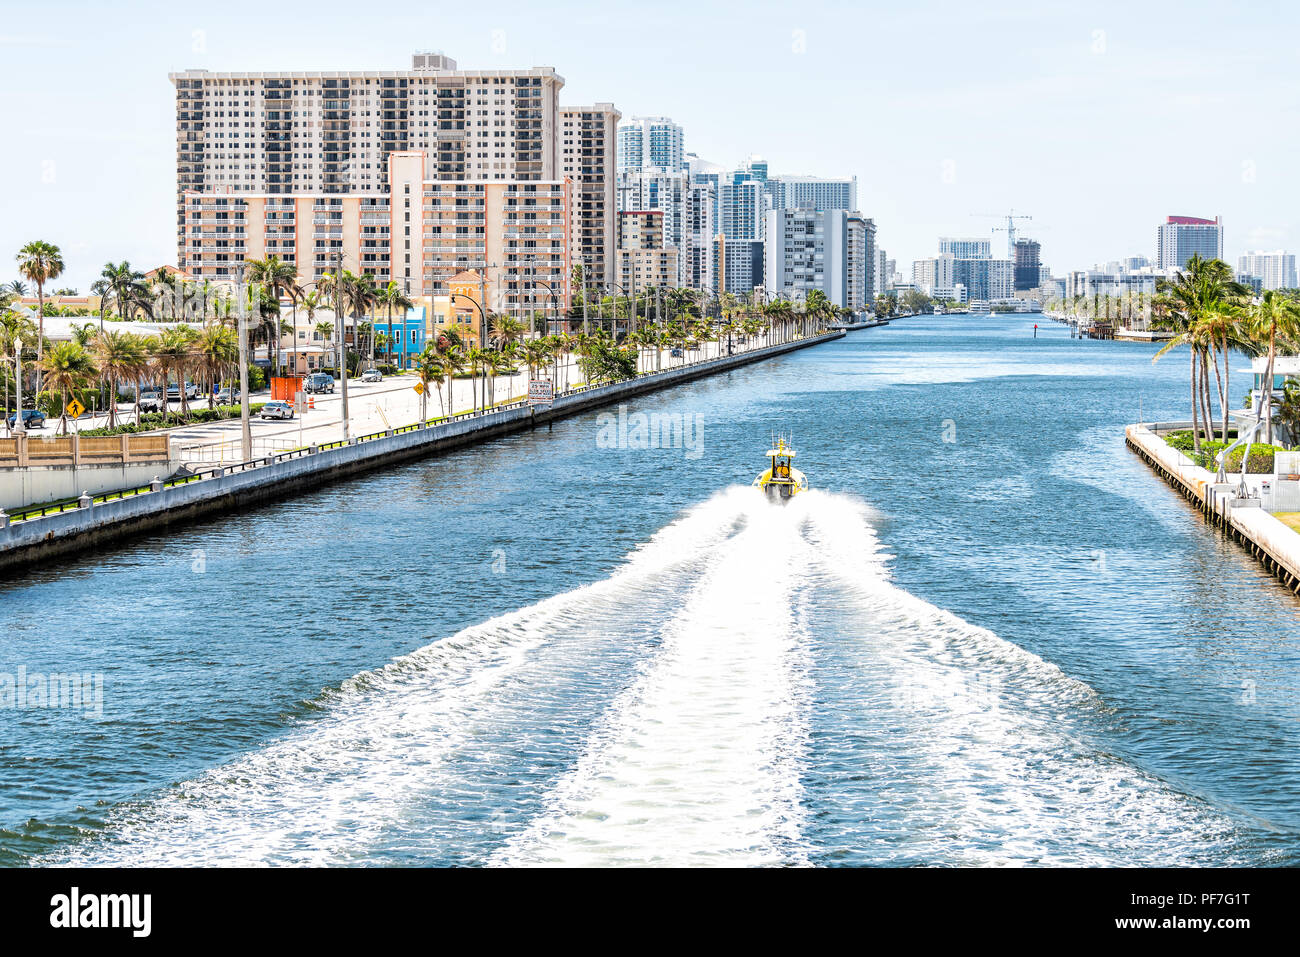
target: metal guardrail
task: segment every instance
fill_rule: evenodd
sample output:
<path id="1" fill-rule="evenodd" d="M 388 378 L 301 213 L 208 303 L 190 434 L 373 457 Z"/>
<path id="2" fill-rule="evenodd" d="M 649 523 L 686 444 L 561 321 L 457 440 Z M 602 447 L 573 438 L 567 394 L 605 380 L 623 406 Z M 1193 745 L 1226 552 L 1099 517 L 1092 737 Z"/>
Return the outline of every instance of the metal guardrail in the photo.
<path id="1" fill-rule="evenodd" d="M 291 459 L 451 423 L 476 418 L 528 405 L 528 397 L 522 397 L 491 408 L 432 418 L 419 423 L 356 437 L 349 441 L 340 440 L 303 447 L 252 459 L 246 462 L 200 470 L 162 482 L 156 491 L 152 486 L 110 492 L 91 497 L 91 506 L 176 487 L 207 479 L 223 477 L 228 474 L 253 470 Z M 84 497 L 21 510 L 7 515 L 10 525 L 82 509 Z M 740 356 L 754 351 L 799 340 L 795 339 L 784 343 L 771 343 L 726 356 L 693 360 L 668 369 L 640 371 L 633 379 L 643 379 Z M 578 395 L 604 387 L 612 383 L 594 383 L 555 392 L 556 398 Z M 819 334 L 801 338 L 816 338 Z"/>

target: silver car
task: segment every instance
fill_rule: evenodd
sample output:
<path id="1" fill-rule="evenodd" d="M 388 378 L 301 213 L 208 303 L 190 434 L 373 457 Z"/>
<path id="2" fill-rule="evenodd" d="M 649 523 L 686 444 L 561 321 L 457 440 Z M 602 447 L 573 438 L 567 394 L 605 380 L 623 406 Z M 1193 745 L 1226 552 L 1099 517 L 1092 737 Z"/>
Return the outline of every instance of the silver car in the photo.
<path id="1" fill-rule="evenodd" d="M 361 376 L 361 381 L 368 383 L 382 381 L 382 374 L 376 369 L 366 369 Z"/>
<path id="2" fill-rule="evenodd" d="M 295 416 L 293 408 L 289 403 L 279 400 L 273 400 L 265 404 L 260 411 L 260 418 L 265 419 L 291 419 Z"/>

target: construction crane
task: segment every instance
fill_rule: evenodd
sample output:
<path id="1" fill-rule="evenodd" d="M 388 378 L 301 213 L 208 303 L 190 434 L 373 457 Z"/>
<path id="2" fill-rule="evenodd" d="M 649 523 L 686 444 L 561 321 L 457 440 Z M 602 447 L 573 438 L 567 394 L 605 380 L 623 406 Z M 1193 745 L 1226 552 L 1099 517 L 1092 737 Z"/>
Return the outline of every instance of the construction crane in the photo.
<path id="1" fill-rule="evenodd" d="M 972 216 L 983 218 L 1005 219 L 1005 226 L 994 227 L 992 231 L 1006 231 L 1008 240 L 1008 259 L 1014 260 L 1015 235 L 1016 231 L 1015 220 L 1032 220 L 1032 216 L 1025 214 L 1016 215 L 1013 208 L 1008 214 L 972 214 Z"/>

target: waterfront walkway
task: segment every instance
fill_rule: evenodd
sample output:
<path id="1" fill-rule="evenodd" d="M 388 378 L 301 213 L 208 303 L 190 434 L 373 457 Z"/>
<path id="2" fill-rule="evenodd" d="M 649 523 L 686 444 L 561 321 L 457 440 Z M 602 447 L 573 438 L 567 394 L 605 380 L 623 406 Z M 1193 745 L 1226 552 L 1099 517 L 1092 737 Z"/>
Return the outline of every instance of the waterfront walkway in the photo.
<path id="1" fill-rule="evenodd" d="M 224 510 L 242 509 L 381 466 L 474 443 L 598 407 L 842 337 L 844 332 L 834 332 L 758 347 L 705 360 L 687 362 L 662 371 L 643 372 L 634 378 L 599 386 L 580 386 L 557 394 L 551 406 L 534 407 L 524 398 L 488 411 L 447 416 L 326 443 L 313 442 L 302 447 L 230 465 L 218 465 L 166 482 L 160 477 L 148 486 L 9 516 L 0 513 L 0 569 L 24 562 L 42 561 L 121 537 Z"/>

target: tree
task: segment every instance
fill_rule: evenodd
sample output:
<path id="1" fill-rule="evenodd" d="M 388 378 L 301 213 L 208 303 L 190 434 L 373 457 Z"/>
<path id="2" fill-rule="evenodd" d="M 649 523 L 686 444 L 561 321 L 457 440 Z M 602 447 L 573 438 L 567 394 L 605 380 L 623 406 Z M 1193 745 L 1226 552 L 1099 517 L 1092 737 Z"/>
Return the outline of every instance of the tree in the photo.
<path id="1" fill-rule="evenodd" d="M 98 332 L 92 344 L 92 355 L 100 375 L 108 384 L 108 427 L 112 429 L 116 425 L 118 383 L 123 380 L 136 380 L 138 391 L 138 379 L 148 371 L 149 356 L 143 340 L 137 335 L 127 332 L 109 330 Z"/>
<path id="2" fill-rule="evenodd" d="M 1208 367 L 1222 339 L 1218 334 L 1224 332 L 1224 316 L 1206 322 L 1207 317 L 1234 305 L 1246 295 L 1246 288 L 1235 281 L 1229 264 L 1217 259 L 1204 259 L 1194 254 L 1173 279 L 1157 279 L 1157 295 L 1152 303 L 1156 327 L 1173 331 L 1176 335 L 1152 357 L 1154 362 L 1174 348 L 1186 345 L 1190 350 L 1190 377 L 1194 451 L 1200 453 L 1199 420 L 1204 419 L 1208 439 L 1212 437 L 1213 429 L 1208 390 Z M 1225 341 L 1225 360 L 1228 346 Z"/>
<path id="3" fill-rule="evenodd" d="M 84 347 L 74 341 L 64 341 L 52 344 L 51 348 L 38 361 L 38 367 L 43 375 L 43 386 L 48 391 L 60 390 L 61 399 L 60 429 L 67 434 L 67 418 L 66 409 L 68 392 L 80 388 L 96 376 L 96 369 L 90 355 Z"/>
<path id="4" fill-rule="evenodd" d="M 1260 342 L 1267 342 L 1267 358 L 1261 398 L 1266 441 L 1272 443 L 1273 390 L 1274 366 L 1279 336 L 1285 340 L 1294 341 L 1300 339 L 1300 304 L 1277 290 L 1268 290 L 1263 293 L 1261 301 L 1253 306 L 1246 322 L 1252 335 Z"/>
<path id="5" fill-rule="evenodd" d="M 44 241 L 34 241 L 28 243 L 21 248 L 16 257 L 20 275 L 37 286 L 38 311 L 37 358 L 39 362 L 43 356 L 44 336 L 43 332 L 44 306 L 44 284 L 62 275 L 65 265 L 59 247 Z"/>
<path id="6" fill-rule="evenodd" d="M 430 382 L 436 383 L 439 389 L 440 406 L 441 404 L 441 383 L 445 373 L 445 367 L 441 357 L 433 345 L 427 343 L 423 350 L 417 355 L 414 370 L 423 387 L 420 397 L 420 422 L 427 422 L 427 393 Z"/>
<path id="7" fill-rule="evenodd" d="M 239 350 L 237 337 L 234 331 L 219 323 L 211 323 L 204 326 L 194 337 L 194 368 L 205 377 L 209 410 L 215 407 L 214 387 L 238 366 Z"/>
<path id="8" fill-rule="evenodd" d="M 181 325 L 163 330 L 157 340 L 153 350 L 154 365 L 162 381 L 165 396 L 169 379 L 174 377 L 177 383 L 180 399 L 180 414 L 184 419 L 189 415 L 188 399 L 185 387 L 187 375 L 194 365 L 195 357 L 193 350 L 195 334 L 189 327 Z"/>
<path id="9" fill-rule="evenodd" d="M 152 309 L 148 304 L 150 300 L 150 291 L 143 273 L 133 269 L 127 261 L 116 264 L 111 262 L 106 263 L 101 273 L 100 279 L 106 292 L 106 297 L 114 301 L 119 316 L 123 319 L 129 319 L 139 310 L 151 315 Z"/>
<path id="10" fill-rule="evenodd" d="M 413 307 L 414 303 L 404 292 L 401 286 L 395 281 L 390 280 L 389 284 L 375 292 L 375 301 L 384 307 L 387 317 L 387 329 L 390 340 L 392 339 L 393 315 L 395 310 L 400 310 L 402 321 L 401 341 L 402 345 L 402 368 L 406 369 L 408 350 L 407 346 L 409 337 L 405 318 L 407 311 Z"/>

